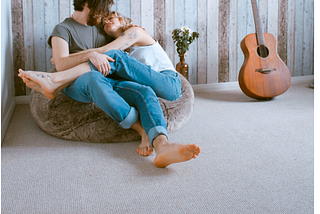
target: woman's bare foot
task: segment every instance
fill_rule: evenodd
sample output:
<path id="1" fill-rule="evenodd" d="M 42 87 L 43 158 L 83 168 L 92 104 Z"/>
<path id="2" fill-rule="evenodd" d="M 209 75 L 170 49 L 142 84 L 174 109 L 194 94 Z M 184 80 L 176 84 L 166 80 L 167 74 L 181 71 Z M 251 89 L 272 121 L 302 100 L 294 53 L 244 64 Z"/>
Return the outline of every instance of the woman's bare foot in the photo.
<path id="1" fill-rule="evenodd" d="M 40 86 L 41 88 L 41 90 L 33 89 L 42 93 L 47 97 L 51 99 L 53 99 L 55 98 L 58 91 L 62 85 L 63 84 L 57 83 L 54 80 L 54 74 L 52 73 L 41 72 L 33 71 L 24 71 L 21 69 L 19 69 L 19 77 L 27 79 L 28 79 L 30 83 L 31 81 L 37 84 L 38 84 L 37 87 Z M 34 85 L 36 84 L 31 84 Z"/>
<path id="2" fill-rule="evenodd" d="M 47 97 L 51 99 L 54 99 L 55 97 L 56 96 L 52 94 L 48 94 L 44 91 L 43 90 L 39 84 L 25 77 L 21 76 L 20 76 L 22 79 L 25 84 L 26 82 L 26 86 L 45 95 Z"/>
<path id="3" fill-rule="evenodd" d="M 199 155 L 200 151 L 200 147 L 196 144 L 172 144 L 167 141 L 167 137 L 164 135 L 160 135 L 156 138 L 155 138 L 153 143 L 156 153 L 156 157 L 154 160 L 154 165 L 157 167 L 163 168 L 173 163 L 175 163 L 187 161 L 192 159 Z"/>
<path id="4" fill-rule="evenodd" d="M 151 145 L 150 144 L 149 139 L 147 135 L 143 135 L 142 137 L 141 135 L 141 143 L 137 149 L 136 151 L 139 155 L 143 156 L 147 156 L 152 154 L 153 153 L 153 149 Z"/>

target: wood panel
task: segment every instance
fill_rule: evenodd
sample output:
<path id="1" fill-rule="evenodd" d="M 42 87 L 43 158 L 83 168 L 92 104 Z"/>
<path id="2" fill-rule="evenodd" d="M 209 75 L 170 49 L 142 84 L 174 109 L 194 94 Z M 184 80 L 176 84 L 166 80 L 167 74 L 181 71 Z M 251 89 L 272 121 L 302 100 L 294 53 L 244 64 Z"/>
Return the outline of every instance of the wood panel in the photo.
<path id="1" fill-rule="evenodd" d="M 296 0 L 295 13 L 295 32 L 294 57 L 294 76 L 302 76 L 303 74 L 303 35 L 304 25 L 303 27 L 304 21 L 303 16 L 304 0 Z"/>
<path id="2" fill-rule="evenodd" d="M 59 1 L 59 22 L 61 22 L 67 18 L 70 17 L 70 2 L 67 0 L 65 1 Z"/>
<path id="3" fill-rule="evenodd" d="M 305 0 L 304 2 L 303 19 L 303 24 L 304 28 L 303 33 L 303 61 L 302 59 L 303 67 L 303 71 L 302 75 L 312 75 L 313 73 L 314 47 L 313 48 L 314 33 L 313 29 L 314 25 L 314 17 L 313 19 L 314 14 L 313 9 L 314 7 L 313 2 Z"/>
<path id="4" fill-rule="evenodd" d="M 219 78 L 219 82 L 228 82 L 229 80 L 229 17 L 229 0 L 220 0 L 219 15 L 219 55 L 218 53 L 219 59 L 219 72 L 218 76 Z"/>
<path id="5" fill-rule="evenodd" d="M 174 22 L 166 20 L 174 20 L 174 1 L 170 0 L 165 0 L 165 17 L 166 35 L 166 47 L 163 47 L 168 55 L 172 62 L 174 62 L 175 50 L 175 45 L 173 42 L 172 37 L 172 33 L 174 29 Z M 175 64 L 174 65 L 175 67 Z"/>
<path id="6" fill-rule="evenodd" d="M 131 13 L 130 8 L 131 1 L 129 0 L 115 0 L 116 5 L 116 9 L 115 10 L 120 12 L 121 14 L 125 16 L 130 17 Z"/>
<path id="7" fill-rule="evenodd" d="M 268 33 L 269 33 L 273 34 L 277 39 L 278 35 L 278 12 L 273 12 L 272 14 L 272 11 L 278 11 L 278 0 L 268 0 Z"/>
<path id="8" fill-rule="evenodd" d="M 176 28 L 186 26 L 200 33 L 200 38 L 190 45 L 186 60 L 189 65 L 189 80 L 191 84 L 207 84 L 220 82 L 237 81 L 237 76 L 244 59 L 240 46 L 240 42 L 247 34 L 255 32 L 251 3 L 251 0 L 144 0 L 137 1 L 130 0 L 115 0 L 115 4 L 112 9 L 132 18 L 133 22 L 145 28 L 147 32 L 156 38 L 168 54 L 175 66 L 179 60 L 172 38 L 172 31 Z M 22 69 L 49 70 L 52 66 L 50 60 L 52 55 L 47 40 L 55 25 L 62 21 L 73 13 L 73 0 L 12 0 L 13 48 L 16 89 L 16 95 L 22 95 L 28 93 L 23 83 L 17 76 L 17 69 L 21 67 Z M 264 31 L 275 35 L 278 41 L 278 53 L 288 66 L 293 76 L 314 75 L 314 8 L 314 0 L 257 0 L 259 8 L 260 17 Z"/>
<path id="9" fill-rule="evenodd" d="M 166 34 L 165 15 L 165 0 L 159 0 L 154 2 L 154 37 L 164 49 L 165 45 L 166 47 Z"/>
<path id="10" fill-rule="evenodd" d="M 49 46 L 47 42 L 56 24 L 59 23 L 59 1 L 53 0 L 44 0 L 44 6 L 45 4 L 44 11 L 44 28 L 46 47 L 45 45 L 46 63 L 46 70 L 49 70 L 54 67 L 53 66 L 50 61 L 52 57 L 52 50 Z"/>
<path id="11" fill-rule="evenodd" d="M 205 0 L 198 0 L 198 6 L 197 4 L 198 10 L 198 23 L 197 32 L 199 33 L 198 44 L 198 49 L 197 60 L 198 58 L 197 67 L 197 83 L 200 84 L 206 84 L 207 82 L 207 30 L 207 9 L 206 4 L 207 6 L 207 1 Z"/>
<path id="12" fill-rule="evenodd" d="M 44 0 L 33 0 L 33 11 L 37 11 L 37 13 L 33 13 L 33 20 L 34 38 L 33 36 L 34 48 L 35 66 L 35 70 L 42 71 L 43 71 L 47 70 L 46 61 L 46 44 L 45 31 L 44 18 L 45 20 L 44 11 Z"/>
<path id="13" fill-rule="evenodd" d="M 277 37 L 278 43 L 278 53 L 281 59 L 287 64 L 287 36 L 288 30 L 287 32 L 288 26 L 288 21 L 287 23 L 288 17 L 288 0 L 279 0 L 279 10 L 278 15 L 279 19 L 278 32 L 278 39 Z"/>
<path id="14" fill-rule="evenodd" d="M 186 59 L 188 63 L 189 67 L 189 82 L 192 84 L 197 84 L 197 69 L 198 71 L 197 64 L 197 45 L 198 41 L 196 40 L 189 46 L 189 50 L 187 53 Z M 197 29 L 197 10 L 194 9 L 197 8 L 197 1 L 193 0 L 185 0 L 185 17 L 184 26 L 187 26 L 194 31 L 198 30 Z"/>
<path id="15" fill-rule="evenodd" d="M 287 19 L 288 17 L 287 23 L 288 21 L 287 36 L 287 65 L 290 71 L 292 76 L 294 76 L 294 59 L 295 53 L 294 55 L 294 50 L 295 38 L 294 40 L 295 34 L 295 2 L 291 0 L 291 1 L 289 0 L 288 3 L 288 14 Z"/>
<path id="16" fill-rule="evenodd" d="M 219 59 L 218 54 L 219 50 L 218 49 L 219 29 L 218 31 L 219 25 L 219 2 L 218 0 L 214 0 L 212 1 L 207 1 L 207 83 L 217 83 L 218 81 L 218 68 L 219 70 L 218 59 Z"/>
<path id="17" fill-rule="evenodd" d="M 185 6 L 185 1 L 183 0 L 175 0 L 174 3 L 174 29 L 182 27 L 186 26 L 185 25 L 184 21 L 185 19 L 185 10 L 184 12 Z M 176 51 L 175 52 L 173 64 L 176 65 L 179 61 L 179 57 Z M 189 62 L 188 64 L 190 64 Z"/>
<path id="18" fill-rule="evenodd" d="M 239 48 L 241 42 L 245 37 L 247 34 L 247 10 L 251 10 L 251 3 L 249 8 L 248 9 L 247 2 L 248 0 L 244 1 L 247 3 L 243 5 L 243 1 L 239 0 L 238 1 L 238 5 L 237 27 L 237 36 L 236 36 L 238 48 L 237 51 L 237 71 L 239 72 L 244 60 L 244 56 L 242 51 L 241 48 Z"/>
<path id="19" fill-rule="evenodd" d="M 134 24 L 141 25 L 141 3 L 140 1 L 132 0 L 131 1 L 131 8 L 130 12 L 131 17 L 130 17 L 132 20 Z"/>
<path id="20" fill-rule="evenodd" d="M 25 85 L 22 80 L 18 76 L 18 69 L 20 68 L 25 69 L 25 54 L 24 50 L 25 50 L 24 38 L 23 17 L 23 1 L 21 0 L 12 0 L 12 25 L 13 33 L 12 31 L 13 41 L 13 49 L 14 71 L 15 93 L 16 96 L 25 95 L 26 93 L 26 89 Z"/>
<path id="21" fill-rule="evenodd" d="M 154 13 L 153 5 L 153 1 L 149 0 L 141 0 L 141 24 L 145 29 L 151 36 L 154 36 L 154 23 L 153 18 L 154 20 L 154 16 L 153 11 Z"/>

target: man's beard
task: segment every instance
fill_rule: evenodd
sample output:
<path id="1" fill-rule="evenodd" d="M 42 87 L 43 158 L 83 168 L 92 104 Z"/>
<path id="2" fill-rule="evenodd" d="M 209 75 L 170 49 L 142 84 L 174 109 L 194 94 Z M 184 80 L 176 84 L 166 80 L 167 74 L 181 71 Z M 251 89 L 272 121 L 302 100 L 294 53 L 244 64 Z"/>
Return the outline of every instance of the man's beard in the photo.
<path id="1" fill-rule="evenodd" d="M 99 24 L 101 20 L 101 16 L 97 16 L 97 15 L 91 13 L 91 10 L 88 16 L 88 18 L 87 25 L 91 26 L 95 26 Z"/>

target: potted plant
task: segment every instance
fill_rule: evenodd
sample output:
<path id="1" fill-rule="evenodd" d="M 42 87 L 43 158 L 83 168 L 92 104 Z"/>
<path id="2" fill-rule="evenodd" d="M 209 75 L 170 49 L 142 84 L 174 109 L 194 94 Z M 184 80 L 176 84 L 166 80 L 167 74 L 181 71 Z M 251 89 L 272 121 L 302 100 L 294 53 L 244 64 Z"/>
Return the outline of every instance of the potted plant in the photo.
<path id="1" fill-rule="evenodd" d="M 199 37 L 199 33 L 193 31 L 189 28 L 187 27 L 184 27 L 180 28 L 176 28 L 172 33 L 172 37 L 177 48 L 177 52 L 178 52 L 180 58 L 180 62 L 176 65 L 176 70 L 182 74 L 187 80 L 188 78 L 188 65 L 185 61 L 185 57 L 186 53 L 189 49 L 189 45 L 197 38 Z"/>

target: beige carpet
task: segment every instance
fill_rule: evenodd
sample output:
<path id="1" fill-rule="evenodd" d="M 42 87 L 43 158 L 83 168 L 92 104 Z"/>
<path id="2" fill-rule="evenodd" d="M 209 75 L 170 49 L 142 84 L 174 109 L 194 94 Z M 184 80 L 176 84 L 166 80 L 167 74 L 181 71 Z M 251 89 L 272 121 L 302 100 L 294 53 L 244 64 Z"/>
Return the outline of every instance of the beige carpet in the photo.
<path id="1" fill-rule="evenodd" d="M 45 133 L 35 124 L 27 105 L 17 106 L 2 147 L 1 189 L 2 213 L 6 214 L 17 213 L 70 213 L 74 214 L 109 213 L 219 213 L 253 213 L 285 213 L 292 214 L 297 213 L 306 214 L 313 213 L 314 203 L 314 181 L 313 177 L 314 161 L 314 90 L 308 87 L 309 83 L 292 85 L 286 93 L 270 101 L 265 102 L 257 101 L 247 97 L 239 90 L 232 90 L 195 94 L 195 103 L 194 112 L 189 122 L 184 126 L 170 135 L 171 142 L 190 143 L 198 143 L 203 151 L 198 158 L 189 162 L 172 165 L 164 169 L 155 168 L 152 162 L 154 154 L 149 157 L 141 157 L 134 152 L 140 142 L 105 144 L 95 144 L 58 139 Z"/>

